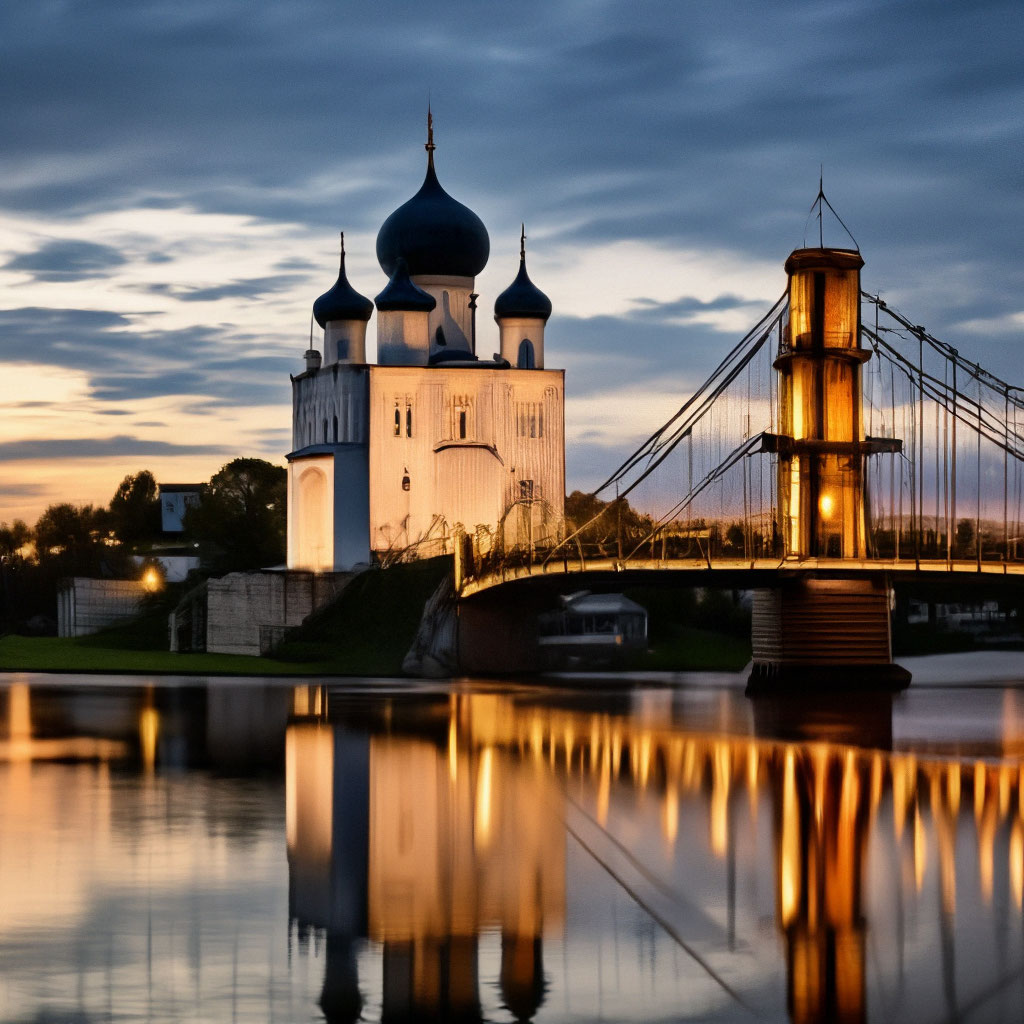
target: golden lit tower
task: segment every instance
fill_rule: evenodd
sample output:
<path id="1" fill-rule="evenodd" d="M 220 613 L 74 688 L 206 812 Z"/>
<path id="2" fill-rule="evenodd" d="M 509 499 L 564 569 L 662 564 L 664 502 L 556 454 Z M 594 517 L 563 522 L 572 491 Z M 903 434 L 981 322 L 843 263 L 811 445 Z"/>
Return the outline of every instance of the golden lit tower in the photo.
<path id="1" fill-rule="evenodd" d="M 806 248 L 794 251 L 786 262 L 790 308 L 788 328 L 776 366 L 780 374 L 780 416 L 779 489 L 787 554 L 799 557 L 864 557 L 866 529 L 862 478 L 863 456 L 872 445 L 863 436 L 861 410 L 861 366 L 871 355 L 860 346 L 860 269 L 865 263 L 856 249 Z"/>

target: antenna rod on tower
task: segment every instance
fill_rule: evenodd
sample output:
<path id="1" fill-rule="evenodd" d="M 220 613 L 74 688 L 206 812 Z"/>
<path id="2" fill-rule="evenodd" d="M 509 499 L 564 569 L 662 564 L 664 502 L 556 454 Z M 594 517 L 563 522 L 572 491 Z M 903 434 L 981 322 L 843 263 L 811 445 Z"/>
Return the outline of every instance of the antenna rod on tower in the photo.
<path id="1" fill-rule="evenodd" d="M 818 204 L 819 234 L 819 248 L 824 248 L 823 241 L 823 207 L 822 200 L 824 200 L 823 183 L 823 164 L 820 165 Z"/>

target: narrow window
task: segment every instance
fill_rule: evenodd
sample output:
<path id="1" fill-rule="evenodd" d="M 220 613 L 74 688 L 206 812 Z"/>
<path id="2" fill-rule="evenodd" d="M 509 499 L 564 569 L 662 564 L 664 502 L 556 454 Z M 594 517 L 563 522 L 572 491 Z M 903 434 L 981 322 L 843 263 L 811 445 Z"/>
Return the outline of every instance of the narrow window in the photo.
<path id="1" fill-rule="evenodd" d="M 327 444 L 328 438 L 328 422 L 325 418 L 322 423 L 323 443 Z"/>
<path id="2" fill-rule="evenodd" d="M 465 439 L 467 435 L 467 413 L 465 408 L 460 408 L 458 415 L 458 423 L 459 439 Z"/>
<path id="3" fill-rule="evenodd" d="M 518 351 L 517 366 L 522 369 L 535 369 L 535 359 L 534 348 L 530 339 L 523 339 L 520 344 Z"/>
<path id="4" fill-rule="evenodd" d="M 400 436 L 401 432 L 401 413 L 396 403 L 394 414 L 394 427 L 393 431 L 395 437 Z"/>
<path id="5" fill-rule="evenodd" d="M 543 405 L 538 405 L 538 425 L 537 436 L 542 439 L 544 435 L 544 428 Z"/>
<path id="6" fill-rule="evenodd" d="M 339 439 L 339 420 L 336 414 L 333 418 L 333 439 L 334 443 L 338 443 Z"/>
<path id="7" fill-rule="evenodd" d="M 402 490 L 408 492 L 410 489 L 410 478 L 407 467 L 404 470 L 404 474 L 402 478 Z"/>
<path id="8" fill-rule="evenodd" d="M 519 481 L 520 497 L 521 500 L 531 500 L 534 495 L 533 480 L 523 480 Z"/>
<path id="9" fill-rule="evenodd" d="M 406 407 L 406 437 L 412 437 L 412 407 L 408 404 Z"/>
<path id="10" fill-rule="evenodd" d="M 537 427 L 536 406 L 531 405 L 529 421 L 529 436 L 534 439 L 537 435 Z"/>

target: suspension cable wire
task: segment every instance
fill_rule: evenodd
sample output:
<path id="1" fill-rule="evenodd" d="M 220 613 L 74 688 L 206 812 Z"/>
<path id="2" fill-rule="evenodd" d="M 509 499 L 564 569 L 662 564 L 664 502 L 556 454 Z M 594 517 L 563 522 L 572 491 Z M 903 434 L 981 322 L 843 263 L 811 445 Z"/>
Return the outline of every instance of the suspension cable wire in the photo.
<path id="1" fill-rule="evenodd" d="M 878 296 L 862 291 L 862 297 L 871 302 L 903 326 L 902 327 L 916 338 L 920 338 L 945 358 L 954 362 L 972 377 L 983 379 L 991 389 L 1001 393 L 1005 388 L 1019 395 L 1011 402 L 1024 408 L 1024 389 L 1008 383 L 986 369 L 979 364 L 965 358 L 951 345 L 936 338 L 919 325 L 915 325 Z"/>
<path id="2" fill-rule="evenodd" d="M 685 496 L 655 522 L 654 528 L 626 556 L 625 560 L 629 559 L 645 544 L 656 535 L 665 523 L 670 522 L 689 506 L 697 496 L 710 486 L 723 478 L 726 472 L 747 456 L 758 450 L 764 438 L 764 433 L 759 433 L 753 437 L 745 440 L 733 450 Z"/>
<path id="3" fill-rule="evenodd" d="M 706 413 L 715 401 L 736 378 L 762 347 L 786 310 L 788 297 L 788 290 L 775 302 L 771 308 L 726 356 L 712 373 L 670 419 L 656 431 L 612 474 L 591 493 L 595 496 L 621 480 L 633 469 L 647 459 L 648 464 L 638 479 L 630 486 L 630 490 L 662 462 L 667 455 Z"/>
<path id="4" fill-rule="evenodd" d="M 892 363 L 907 379 L 912 386 L 916 388 L 915 377 L 919 377 L 923 385 L 925 396 L 940 404 L 960 422 L 972 429 L 983 433 L 986 439 L 1019 460 L 1024 460 L 1024 437 L 1015 429 L 1011 432 L 1006 430 L 1003 423 L 977 399 L 972 398 L 969 394 L 928 373 L 919 374 L 917 366 L 880 336 L 863 327 L 861 331 L 871 339 L 875 353 Z"/>

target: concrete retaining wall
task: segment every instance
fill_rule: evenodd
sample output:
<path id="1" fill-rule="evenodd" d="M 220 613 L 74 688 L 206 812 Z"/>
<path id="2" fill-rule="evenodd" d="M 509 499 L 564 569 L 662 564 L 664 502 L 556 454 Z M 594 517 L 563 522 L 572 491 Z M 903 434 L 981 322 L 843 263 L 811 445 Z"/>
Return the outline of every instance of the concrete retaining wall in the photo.
<path id="1" fill-rule="evenodd" d="M 122 621 L 136 617 L 141 613 L 142 601 L 148 592 L 141 581 L 96 579 L 75 577 L 61 581 L 57 593 L 58 615 L 58 636 L 63 637 L 76 637 L 91 634 Z"/>
<path id="2" fill-rule="evenodd" d="M 207 582 L 206 650 L 211 653 L 225 653 L 257 656 L 272 650 L 283 637 L 286 629 L 300 625 L 306 617 L 335 598 L 355 573 L 264 572 L 232 573 Z"/>

